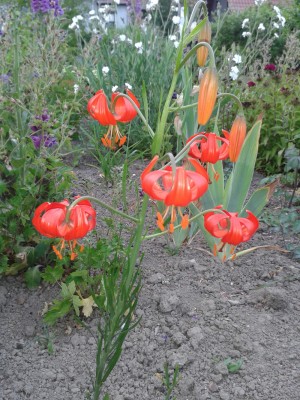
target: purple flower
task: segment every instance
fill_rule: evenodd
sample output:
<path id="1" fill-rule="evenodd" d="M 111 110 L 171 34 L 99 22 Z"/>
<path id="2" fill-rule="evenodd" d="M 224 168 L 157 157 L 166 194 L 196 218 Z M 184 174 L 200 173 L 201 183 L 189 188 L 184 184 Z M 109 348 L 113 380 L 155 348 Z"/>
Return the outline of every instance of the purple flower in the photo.
<path id="1" fill-rule="evenodd" d="M 274 71 L 276 70 L 276 66 L 273 64 L 267 64 L 266 66 L 265 64 L 264 70 L 270 71 Z"/>
<path id="2" fill-rule="evenodd" d="M 142 9 L 141 0 L 136 0 L 135 3 L 135 11 L 136 17 L 141 17 Z"/>
<path id="3" fill-rule="evenodd" d="M 251 87 L 256 86 L 256 83 L 252 81 L 248 81 L 250 82 L 247 82 L 248 87 Z"/>
<path id="4" fill-rule="evenodd" d="M 1 74 L 0 77 L 0 82 L 1 80 L 3 84 L 8 84 L 10 80 L 10 74 Z"/>
<path id="5" fill-rule="evenodd" d="M 50 117 L 49 113 L 48 115 L 48 110 L 44 109 L 46 110 L 43 110 L 43 114 L 39 115 L 37 115 L 34 117 L 38 120 L 42 120 L 41 121 L 45 122 L 49 121 Z"/>
<path id="6" fill-rule="evenodd" d="M 46 13 L 53 9 L 54 10 L 54 14 L 55 16 L 62 15 L 63 11 L 61 7 L 60 8 L 59 0 L 31 0 L 31 9 L 33 13 L 42 12 L 42 13 Z"/>
<path id="7" fill-rule="evenodd" d="M 48 148 L 53 146 L 57 144 L 56 138 L 47 134 L 45 135 L 31 135 L 30 137 L 36 149 L 38 149 L 43 145 Z"/>

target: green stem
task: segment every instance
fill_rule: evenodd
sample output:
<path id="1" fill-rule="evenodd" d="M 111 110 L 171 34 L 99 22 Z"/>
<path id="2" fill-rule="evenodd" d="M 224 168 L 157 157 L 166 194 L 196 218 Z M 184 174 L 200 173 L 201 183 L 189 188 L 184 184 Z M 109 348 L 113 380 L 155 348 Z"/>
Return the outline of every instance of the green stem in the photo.
<path id="1" fill-rule="evenodd" d="M 169 113 L 169 108 L 172 98 L 176 85 L 178 77 L 178 72 L 174 72 L 174 73 L 168 94 L 165 103 L 162 113 L 153 142 L 152 147 L 152 155 L 160 154 L 163 142 L 164 135 L 165 131 L 165 128 L 167 121 Z"/>
<path id="2" fill-rule="evenodd" d="M 119 93 L 115 98 L 111 106 L 112 106 L 112 110 L 114 113 L 114 107 L 118 98 L 123 97 L 127 99 L 131 104 L 134 108 L 138 114 L 140 118 L 141 118 L 145 125 L 148 129 L 151 137 L 153 138 L 155 135 L 155 134 L 152 129 L 149 125 L 146 119 L 138 107 L 135 103 L 128 95 L 121 93 Z"/>
<path id="3" fill-rule="evenodd" d="M 231 93 L 219 93 L 217 96 L 217 98 L 224 97 L 230 97 L 235 100 L 235 101 L 238 105 L 239 109 L 239 114 L 240 112 L 243 116 L 244 115 L 243 108 L 243 106 L 239 98 L 235 95 Z"/>
<path id="4" fill-rule="evenodd" d="M 126 287 L 128 288 L 133 276 L 141 245 L 143 239 L 142 237 L 146 213 L 149 201 L 149 196 L 145 194 L 143 200 L 141 210 L 139 216 L 139 221 L 138 221 L 135 233 L 135 241 L 134 245 L 130 254 L 130 267 L 128 273 L 128 275 L 126 281 Z"/>
<path id="5" fill-rule="evenodd" d="M 208 209 L 202 212 L 201 212 L 189 219 L 189 222 L 191 222 L 209 212 L 215 212 L 224 214 L 223 210 L 222 210 L 214 208 L 212 209 Z M 166 234 L 170 232 L 167 230 L 164 231 L 160 232 L 151 235 L 147 235 L 143 237 L 143 240 L 146 240 L 154 238 L 165 235 Z M 174 230 L 181 228 L 181 226 L 180 224 L 176 226 L 175 225 Z"/>
<path id="6" fill-rule="evenodd" d="M 133 217 L 122 212 L 110 206 L 97 198 L 90 196 L 83 196 L 74 200 L 68 208 L 67 212 L 66 213 L 66 221 L 68 222 L 70 217 L 71 209 L 77 205 L 80 201 L 86 200 L 90 200 L 95 202 L 99 204 L 113 213 L 121 216 L 124 218 L 134 222 L 139 223 L 140 219 Z"/>
<path id="7" fill-rule="evenodd" d="M 207 7 L 205 1 L 201 0 L 199 0 L 195 5 L 192 11 L 189 21 L 187 25 L 187 31 L 189 30 L 194 20 L 196 13 L 198 10 L 199 7 L 200 9 L 199 11 L 201 12 L 201 8 L 205 9 L 204 10 L 204 14 L 205 18 L 208 14 L 208 12 Z"/>
<path id="8" fill-rule="evenodd" d="M 170 107 L 169 110 L 171 112 L 177 112 L 183 110 L 189 109 L 197 106 L 198 104 L 198 102 L 194 103 L 188 105 L 182 106 L 176 108 L 174 107 Z"/>
<path id="9" fill-rule="evenodd" d="M 196 53 L 197 49 L 201 47 L 201 46 L 205 46 L 208 50 L 209 52 L 210 63 L 209 61 L 209 66 L 215 68 L 215 59 L 213 50 L 211 46 L 206 42 L 200 42 L 197 44 L 188 52 L 179 65 L 177 69 L 177 71 L 179 71 L 189 59 L 191 57 Z"/>
<path id="10" fill-rule="evenodd" d="M 17 27 L 15 27 L 14 36 L 15 41 L 14 42 L 14 59 L 13 74 L 15 93 L 15 98 L 17 101 L 17 105 L 20 100 L 20 77 L 19 75 L 20 71 L 19 48 L 19 42 L 18 31 Z M 21 111 L 20 110 L 18 105 L 16 108 L 17 126 L 18 132 L 23 134 L 22 119 Z"/>

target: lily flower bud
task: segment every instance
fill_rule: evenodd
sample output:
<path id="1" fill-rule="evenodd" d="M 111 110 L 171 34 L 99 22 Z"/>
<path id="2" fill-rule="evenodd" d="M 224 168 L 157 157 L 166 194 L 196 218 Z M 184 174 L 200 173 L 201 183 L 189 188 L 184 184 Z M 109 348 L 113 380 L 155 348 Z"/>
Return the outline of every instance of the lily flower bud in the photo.
<path id="1" fill-rule="evenodd" d="M 237 116 L 234 121 L 230 132 L 229 139 L 229 157 L 230 161 L 235 162 L 237 161 L 243 144 L 246 136 L 246 132 L 247 128 L 246 125 L 246 121 L 244 115 L 237 115 Z"/>
<path id="2" fill-rule="evenodd" d="M 210 44 L 211 42 L 211 25 L 208 19 L 204 25 L 199 32 L 198 37 L 198 42 L 206 42 Z M 199 67 L 203 67 L 205 65 L 208 55 L 208 49 L 204 46 L 202 46 L 197 49 L 197 60 Z"/>
<path id="3" fill-rule="evenodd" d="M 215 67 L 208 67 L 204 73 L 202 80 L 201 78 L 198 100 L 198 121 L 199 125 L 205 125 L 208 121 L 211 116 L 216 101 L 218 89 L 218 79 L 217 72 Z"/>

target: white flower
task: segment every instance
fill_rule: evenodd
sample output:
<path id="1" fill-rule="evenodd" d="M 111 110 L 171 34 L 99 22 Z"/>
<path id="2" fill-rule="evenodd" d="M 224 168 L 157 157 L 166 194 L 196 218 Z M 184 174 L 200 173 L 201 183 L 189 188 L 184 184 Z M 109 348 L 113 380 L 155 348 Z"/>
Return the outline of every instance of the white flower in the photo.
<path id="1" fill-rule="evenodd" d="M 95 10 L 90 10 L 89 13 L 89 15 L 95 15 Z"/>
<path id="2" fill-rule="evenodd" d="M 123 34 L 119 35 L 119 37 L 120 41 L 124 42 L 126 39 L 126 35 Z"/>
<path id="3" fill-rule="evenodd" d="M 180 16 L 173 16 L 172 20 L 173 24 L 179 24 L 180 22 Z"/>
<path id="4" fill-rule="evenodd" d="M 198 24 L 194 21 L 191 25 L 190 30 L 192 31 L 196 26 Z"/>
<path id="5" fill-rule="evenodd" d="M 116 91 L 118 88 L 117 84 L 116 86 L 114 86 L 112 87 L 112 91 L 113 93 L 116 92 Z"/>
<path id="6" fill-rule="evenodd" d="M 280 15 L 281 15 L 281 10 L 280 12 L 279 6 L 278 8 L 275 4 L 273 7 L 273 8 L 276 13 Z"/>
<path id="7" fill-rule="evenodd" d="M 136 41 L 135 46 L 137 49 L 141 49 L 143 47 L 143 43 L 141 42 L 137 42 Z"/>
<path id="8" fill-rule="evenodd" d="M 93 75 L 97 77 L 98 76 L 98 72 L 95 68 L 94 70 L 92 70 Z"/>
<path id="9" fill-rule="evenodd" d="M 90 20 L 94 20 L 95 19 L 100 20 L 100 18 L 96 15 L 89 17 Z"/>
<path id="10" fill-rule="evenodd" d="M 79 25 L 77 23 L 73 22 L 71 22 L 73 23 L 68 26 L 70 30 L 71 29 L 80 29 Z"/>
<path id="11" fill-rule="evenodd" d="M 264 31 L 266 29 L 263 23 L 260 23 L 257 29 L 261 31 Z"/>
<path id="12" fill-rule="evenodd" d="M 109 67 L 105 66 L 102 68 L 102 71 L 103 75 L 107 75 L 109 71 Z"/>
<path id="13" fill-rule="evenodd" d="M 275 31 L 274 36 L 276 38 L 280 37 L 279 36 Z"/>
<path id="14" fill-rule="evenodd" d="M 132 39 L 128 38 L 127 38 L 127 42 L 130 44 L 134 43 L 132 41 Z"/>
<path id="15" fill-rule="evenodd" d="M 265 2 L 265 0 L 255 0 L 255 5 L 261 6 L 260 5 Z"/>
<path id="16" fill-rule="evenodd" d="M 132 88 L 132 86 L 128 83 L 126 81 L 125 85 L 127 89 L 131 90 Z"/>
<path id="17" fill-rule="evenodd" d="M 143 48 L 139 48 L 137 53 L 140 54 L 144 53 L 143 52 Z"/>
<path id="18" fill-rule="evenodd" d="M 74 87 L 74 94 L 78 94 L 77 93 L 79 89 L 79 85 L 78 84 L 74 84 L 73 89 Z"/>
<path id="19" fill-rule="evenodd" d="M 245 39 L 245 37 L 250 37 L 251 36 L 251 32 L 243 32 L 242 35 Z"/>
<path id="20" fill-rule="evenodd" d="M 168 39 L 169 37 L 169 40 L 174 41 L 178 40 L 177 39 L 177 36 L 175 35 L 169 35 Z"/>
<path id="21" fill-rule="evenodd" d="M 232 68 L 231 66 L 231 70 L 229 74 L 229 75 L 232 79 L 233 80 L 237 80 L 239 72 L 239 70 L 237 66 L 233 66 Z"/>
<path id="22" fill-rule="evenodd" d="M 235 54 L 232 60 L 237 64 L 240 64 L 242 62 L 242 58 L 239 54 Z"/>
<path id="23" fill-rule="evenodd" d="M 179 41 L 174 41 L 174 43 L 173 43 L 175 48 L 178 48 L 179 44 Z"/>
<path id="24" fill-rule="evenodd" d="M 280 22 L 283 28 L 285 25 L 286 20 L 285 17 L 281 16 L 283 15 L 278 15 L 279 22 Z"/>
<path id="25" fill-rule="evenodd" d="M 279 28 L 279 24 L 275 22 L 273 24 L 274 28 L 278 29 Z"/>
<path id="26" fill-rule="evenodd" d="M 99 31 L 95 28 L 93 28 L 92 32 L 95 34 L 99 33 Z"/>
<path id="27" fill-rule="evenodd" d="M 149 0 L 151 1 L 147 2 L 146 7 L 146 11 L 150 11 L 154 9 L 155 9 L 158 4 L 158 0 Z"/>
<path id="28" fill-rule="evenodd" d="M 76 17 L 77 21 L 85 19 L 80 15 L 76 15 L 78 16 Z"/>
<path id="29" fill-rule="evenodd" d="M 243 20 L 242 25 L 242 29 L 244 29 L 249 22 L 249 18 L 247 18 Z"/>
<path id="30" fill-rule="evenodd" d="M 115 3 L 119 5 L 120 4 L 120 0 L 114 0 Z"/>

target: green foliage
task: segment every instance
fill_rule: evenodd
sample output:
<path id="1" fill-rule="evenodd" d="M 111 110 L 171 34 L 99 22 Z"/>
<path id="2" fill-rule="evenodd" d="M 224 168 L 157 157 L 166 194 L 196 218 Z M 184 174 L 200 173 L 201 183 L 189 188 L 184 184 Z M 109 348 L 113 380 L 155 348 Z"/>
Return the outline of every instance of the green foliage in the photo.
<path id="1" fill-rule="evenodd" d="M 24 275 L 26 284 L 28 288 L 35 288 L 40 285 L 41 279 L 41 274 L 39 270 L 39 266 L 34 266 L 36 267 L 28 268 Z"/>
<path id="2" fill-rule="evenodd" d="M 166 389 L 165 400 L 176 400 L 176 397 L 172 396 L 171 398 L 172 393 L 177 385 L 178 385 L 179 379 L 179 366 L 177 363 L 174 369 L 173 376 L 174 377 L 171 376 L 168 363 L 166 362 L 164 365 L 164 370 L 163 383 Z"/>
<path id="3" fill-rule="evenodd" d="M 228 359 L 224 360 L 224 364 L 227 366 L 228 372 L 234 374 L 234 373 L 238 373 L 241 368 L 243 364 L 243 360 L 242 359 L 236 360 L 238 361 L 234 361 L 230 358 L 226 358 Z"/>
<path id="4" fill-rule="evenodd" d="M 212 25 L 213 47 L 217 49 L 217 53 L 223 48 L 230 50 L 232 47 L 233 43 L 242 49 L 248 46 L 250 41 L 254 39 L 258 34 L 266 37 L 271 30 L 280 35 L 276 40 L 272 40 L 270 51 L 271 57 L 270 61 L 274 62 L 276 58 L 282 54 L 287 40 L 288 35 L 290 32 L 299 28 L 299 23 L 296 18 L 290 18 L 291 14 L 294 10 L 293 6 L 281 7 L 280 8 L 282 14 L 287 20 L 287 24 L 279 30 L 274 30 L 273 22 L 278 23 L 278 19 L 272 5 L 267 3 L 259 6 L 250 7 L 240 12 L 231 11 L 221 15 L 215 15 L 214 21 Z M 257 30 L 258 26 L 262 23 L 267 30 L 263 33 Z M 242 32 L 251 31 L 251 37 L 249 38 L 242 36 Z M 250 19 L 243 29 L 242 24 L 245 19 Z"/>
<path id="5" fill-rule="evenodd" d="M 262 79 L 256 81 L 256 86 L 246 89 L 243 94 L 243 101 L 247 106 L 245 110 L 247 121 L 251 124 L 254 122 L 258 114 L 263 111 L 263 122 L 261 135 L 261 139 L 256 167 L 269 175 L 283 171 L 286 162 L 284 156 L 285 152 L 292 143 L 296 148 L 300 148 L 300 114 L 299 101 L 297 94 L 300 90 L 300 76 L 298 72 L 288 73 L 284 73 L 280 76 L 270 70 L 270 73 Z"/>
<path id="6" fill-rule="evenodd" d="M 92 41 L 85 45 L 87 57 L 82 59 L 83 67 L 79 73 L 88 78 L 89 86 L 89 98 L 102 87 L 110 100 L 113 86 L 118 86 L 118 90 L 123 91 L 125 82 L 132 86 L 132 91 L 140 102 L 142 113 L 147 116 L 147 121 L 152 128 L 156 126 L 161 106 L 166 98 L 172 77 L 174 56 L 175 56 L 174 46 L 172 42 L 164 38 L 156 28 L 149 26 L 145 32 L 137 26 L 133 26 L 121 32 L 112 29 L 97 42 Z M 148 130 L 137 117 L 129 124 L 120 124 L 121 133 L 127 135 L 130 128 L 130 143 L 135 143 L 135 148 L 144 151 L 149 151 L 150 139 Z M 108 74 L 103 74 L 102 69 L 106 65 L 109 69 Z M 143 91 L 147 93 L 147 102 L 143 101 Z M 107 127 L 101 127 L 102 135 L 107 132 Z M 142 44 L 141 50 L 135 47 L 136 42 Z"/>
<path id="7" fill-rule="evenodd" d="M 105 284 L 106 281 L 104 277 L 107 273 L 116 280 L 118 279 L 124 260 L 125 249 L 119 236 L 120 232 L 114 232 L 109 239 L 102 238 L 95 243 L 85 247 L 78 255 L 76 259 L 72 262 L 66 257 L 62 261 L 57 261 L 54 266 L 47 266 L 45 270 L 42 274 L 42 278 L 46 281 L 52 284 L 60 281 L 64 274 L 68 273 L 62 286 L 60 298 L 54 300 L 53 304 L 45 314 L 44 321 L 51 325 L 56 323 L 58 319 L 63 317 L 68 314 L 74 312 L 76 316 L 80 315 L 79 308 L 84 306 L 83 299 L 87 299 L 95 293 L 97 305 L 101 305 L 101 311 L 106 310 L 107 304 L 107 290 Z"/>

